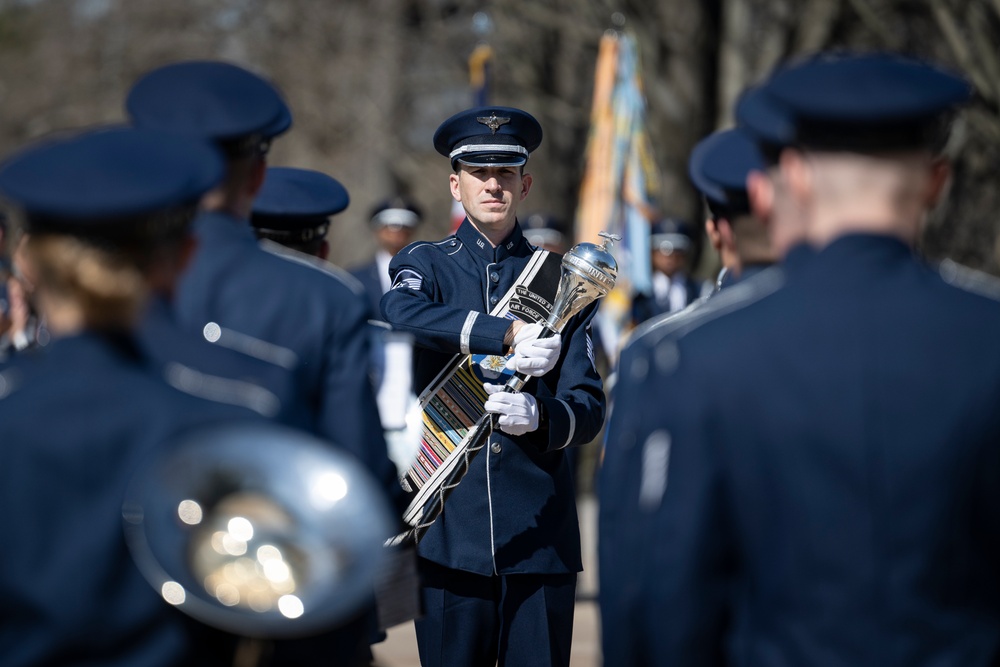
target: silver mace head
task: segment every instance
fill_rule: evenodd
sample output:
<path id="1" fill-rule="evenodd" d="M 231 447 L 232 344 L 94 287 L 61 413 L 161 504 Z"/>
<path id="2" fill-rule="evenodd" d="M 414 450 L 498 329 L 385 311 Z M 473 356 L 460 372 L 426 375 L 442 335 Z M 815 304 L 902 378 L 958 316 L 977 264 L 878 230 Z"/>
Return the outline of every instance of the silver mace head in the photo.
<path id="1" fill-rule="evenodd" d="M 617 263 L 609 250 L 612 243 L 621 240 L 620 236 L 601 231 L 598 235 L 605 239 L 605 243 L 599 244 L 584 242 L 575 245 L 562 257 L 560 282 L 551 314 L 545 325 L 556 332 L 560 332 L 571 318 L 594 301 L 607 295 L 615 286 L 618 270 Z"/>

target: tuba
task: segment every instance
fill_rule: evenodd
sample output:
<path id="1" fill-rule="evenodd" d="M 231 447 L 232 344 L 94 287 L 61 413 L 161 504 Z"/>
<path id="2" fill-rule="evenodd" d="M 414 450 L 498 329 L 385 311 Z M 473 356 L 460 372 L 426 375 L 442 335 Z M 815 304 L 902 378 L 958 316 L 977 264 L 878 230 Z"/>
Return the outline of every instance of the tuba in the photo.
<path id="1" fill-rule="evenodd" d="M 215 427 L 191 433 L 140 468 L 130 484 L 122 509 L 127 544 L 142 574 L 165 601 L 205 624 L 246 637 L 273 639 L 307 636 L 330 628 L 354 615 L 370 601 L 387 553 L 382 544 L 396 526 L 386 497 L 367 470 L 351 456 L 311 436 L 276 425 Z"/>

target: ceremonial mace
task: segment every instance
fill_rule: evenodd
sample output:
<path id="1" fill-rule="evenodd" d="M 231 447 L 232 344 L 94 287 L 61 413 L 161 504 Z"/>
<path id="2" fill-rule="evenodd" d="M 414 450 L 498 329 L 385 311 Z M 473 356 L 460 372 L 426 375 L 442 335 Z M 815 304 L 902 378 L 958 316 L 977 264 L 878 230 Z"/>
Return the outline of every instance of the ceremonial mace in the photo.
<path id="1" fill-rule="evenodd" d="M 585 242 L 576 244 L 562 258 L 560 279 L 551 313 L 543 324 L 539 338 L 547 338 L 561 333 L 568 321 L 587 306 L 608 294 L 615 285 L 618 268 L 609 248 L 612 243 L 620 240 L 621 236 L 600 232 L 605 241 L 602 245 Z M 431 488 L 426 484 L 404 513 L 404 521 L 413 526 L 385 542 L 387 546 L 399 546 L 419 541 L 443 510 L 444 502 L 468 471 L 472 460 L 485 445 L 491 432 L 497 427 L 498 415 L 486 412 L 473 426 L 463 451 L 453 454 L 460 457 L 456 465 Z M 506 392 L 519 392 L 530 377 L 525 374 L 517 373 L 503 386 Z"/>

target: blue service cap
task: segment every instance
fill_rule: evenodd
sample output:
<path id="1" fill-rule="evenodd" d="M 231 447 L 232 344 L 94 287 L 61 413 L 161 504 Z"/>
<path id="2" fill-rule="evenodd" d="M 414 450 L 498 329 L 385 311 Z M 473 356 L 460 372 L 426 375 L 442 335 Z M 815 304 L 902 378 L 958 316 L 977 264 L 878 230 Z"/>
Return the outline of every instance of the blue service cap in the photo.
<path id="1" fill-rule="evenodd" d="M 421 221 L 423 216 L 420 208 L 410 200 L 402 196 L 394 196 L 379 202 L 374 206 L 369 221 L 372 227 L 398 227 L 415 228 Z"/>
<path id="2" fill-rule="evenodd" d="M 450 158 L 453 169 L 457 162 L 474 166 L 521 166 L 525 164 L 530 153 L 540 145 L 542 138 L 542 128 L 536 119 L 528 113 L 515 108 L 494 106 L 473 108 L 456 114 L 442 123 L 434 134 L 433 142 L 435 149 L 441 154 Z"/>
<path id="3" fill-rule="evenodd" d="M 667 217 L 656 222 L 651 225 L 650 245 L 653 250 L 669 254 L 675 251 L 686 252 L 690 250 L 693 244 L 693 231 L 687 222 L 679 218 Z"/>
<path id="4" fill-rule="evenodd" d="M 809 59 L 780 68 L 764 83 L 744 93 L 736 105 L 736 120 L 762 143 L 777 147 L 796 145 L 819 148 L 869 150 L 924 147 L 936 149 L 946 136 L 947 122 L 955 108 L 971 99 L 973 89 L 963 77 L 928 63 L 892 54 L 823 53 Z"/>
<path id="5" fill-rule="evenodd" d="M 0 165 L 0 194 L 24 213 L 29 231 L 68 233 L 84 236 L 98 234 L 114 237 L 157 231 L 151 228 L 136 226 L 136 218 L 173 209 L 193 208 L 203 194 L 222 180 L 225 170 L 223 158 L 215 147 L 205 142 L 151 130 L 115 126 L 48 140 L 25 148 Z"/>
<path id="6" fill-rule="evenodd" d="M 283 167 L 268 167 L 264 183 L 253 204 L 251 223 L 255 228 L 280 232 L 295 232 L 325 228 L 329 217 L 346 209 L 349 204 L 349 193 L 339 181 L 321 172 L 299 168 Z"/>
<path id="7" fill-rule="evenodd" d="M 699 142 L 695 147 L 689 159 L 689 175 L 696 188 L 703 194 L 713 212 L 717 214 L 725 211 L 731 214 L 749 213 L 749 204 L 746 193 L 746 180 L 750 171 L 763 171 L 766 167 L 765 161 L 752 137 L 740 129 L 728 129 L 713 133 Z"/>
<path id="8" fill-rule="evenodd" d="M 291 124 L 291 113 L 277 89 L 261 77 L 233 64 L 214 61 L 187 61 L 167 65 L 147 73 L 134 84 L 126 99 L 126 109 L 135 125 L 213 140 L 223 145 L 248 143 L 253 148 L 255 142 L 265 142 L 287 130 Z"/>

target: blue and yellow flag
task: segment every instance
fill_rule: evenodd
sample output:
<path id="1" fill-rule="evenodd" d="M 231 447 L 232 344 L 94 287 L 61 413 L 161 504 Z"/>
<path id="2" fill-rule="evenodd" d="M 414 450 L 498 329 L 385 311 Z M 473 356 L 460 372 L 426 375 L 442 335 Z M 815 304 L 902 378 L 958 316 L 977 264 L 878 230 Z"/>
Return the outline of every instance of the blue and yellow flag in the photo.
<path id="1" fill-rule="evenodd" d="M 620 235 L 622 239 L 612 250 L 619 265 L 618 286 L 602 303 L 598 321 L 602 341 L 610 359 L 615 359 L 623 337 L 631 324 L 631 295 L 638 291 L 647 291 L 651 288 L 650 227 L 655 218 L 653 201 L 660 188 L 659 173 L 654 160 L 647 128 L 646 105 L 636 38 L 627 33 L 610 31 L 603 36 L 599 47 L 585 169 L 576 216 L 577 241 L 599 242 L 598 232 L 605 231 Z"/>
<path id="2" fill-rule="evenodd" d="M 473 94 L 473 106 L 489 106 L 492 62 L 494 54 L 492 47 L 485 43 L 480 43 L 472 52 L 468 60 L 470 83 Z"/>

